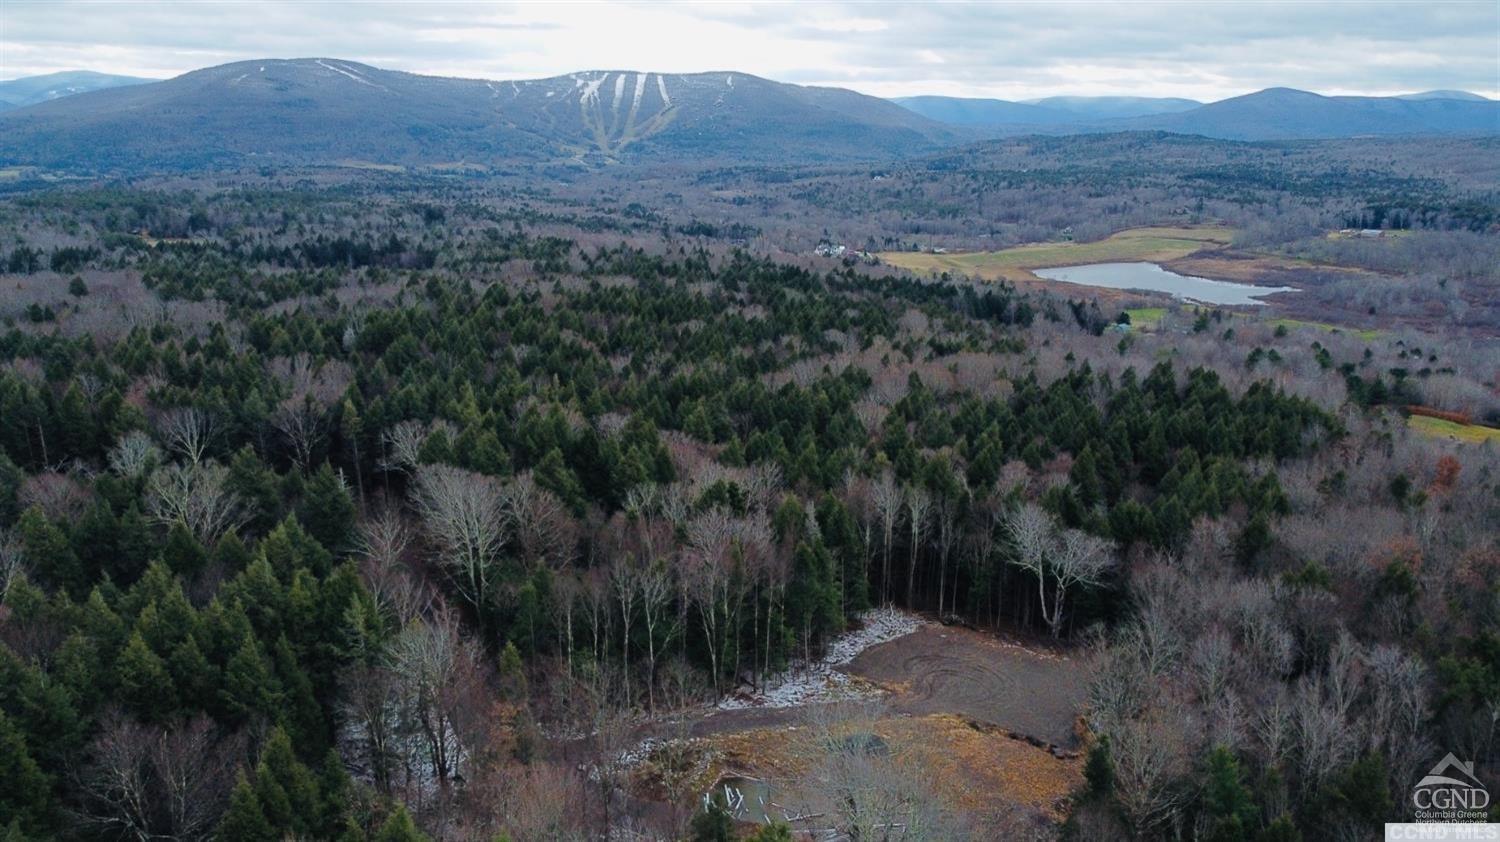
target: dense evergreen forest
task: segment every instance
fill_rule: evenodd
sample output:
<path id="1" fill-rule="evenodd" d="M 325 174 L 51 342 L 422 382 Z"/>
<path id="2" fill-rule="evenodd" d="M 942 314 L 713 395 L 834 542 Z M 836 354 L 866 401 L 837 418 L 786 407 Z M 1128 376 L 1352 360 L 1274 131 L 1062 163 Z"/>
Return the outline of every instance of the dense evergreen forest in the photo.
<path id="1" fill-rule="evenodd" d="M 6 839 L 605 839 L 633 820 L 619 762 L 626 724 L 695 708 L 810 659 L 875 606 L 893 606 L 1062 648 L 1091 663 L 1084 778 L 1060 832 L 1073 838 L 1360 839 L 1409 813 L 1409 786 L 1445 753 L 1491 761 L 1500 699 L 1500 479 L 1495 449 L 1423 439 L 1407 431 L 1396 409 L 1494 390 L 1462 346 L 1406 334 L 1371 338 L 1248 321 L 1230 312 L 1193 309 L 1181 333 L 1124 333 L 1109 306 L 989 284 L 919 280 L 842 264 L 792 265 L 626 211 L 588 213 L 417 179 L 392 184 L 76 188 L 20 193 L 0 203 L 0 586 L 0 823 Z M 902 838 L 1019 838 L 999 817 L 941 811 L 929 830 Z M 715 808 L 676 818 L 667 838 L 731 839 Z M 772 824 L 757 839 L 791 838 Z"/>

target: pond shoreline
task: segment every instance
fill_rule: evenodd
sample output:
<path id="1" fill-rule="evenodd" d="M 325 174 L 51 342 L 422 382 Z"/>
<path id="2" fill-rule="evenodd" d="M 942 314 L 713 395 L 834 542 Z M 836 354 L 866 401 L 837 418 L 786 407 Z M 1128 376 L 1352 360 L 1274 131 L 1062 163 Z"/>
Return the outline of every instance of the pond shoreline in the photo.
<path id="1" fill-rule="evenodd" d="M 1182 301 L 1215 306 L 1267 306 L 1270 302 L 1261 299 L 1277 294 L 1300 291 L 1294 287 L 1272 287 L 1180 274 L 1152 262 L 1136 261 L 1082 264 L 1032 269 L 1032 274 L 1045 281 L 1131 292 L 1165 294 Z"/>

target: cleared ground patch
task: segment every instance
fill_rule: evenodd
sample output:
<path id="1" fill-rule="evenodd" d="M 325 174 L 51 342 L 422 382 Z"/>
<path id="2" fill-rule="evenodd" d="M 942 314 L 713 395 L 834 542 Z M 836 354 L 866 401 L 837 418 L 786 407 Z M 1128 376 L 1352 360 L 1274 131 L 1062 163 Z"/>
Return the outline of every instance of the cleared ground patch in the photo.
<path id="1" fill-rule="evenodd" d="M 1075 721 L 1086 693 L 1087 672 L 1082 663 L 1064 654 L 1025 646 L 961 627 L 931 625 L 895 641 L 865 650 L 848 665 L 849 673 L 889 690 L 892 710 L 919 715 L 953 713 L 1064 747 L 1076 747 Z"/>
<path id="2" fill-rule="evenodd" d="M 691 809 L 703 793 L 726 782 L 758 802 L 747 807 L 741 818 L 803 816 L 792 826 L 809 832 L 818 830 L 840 806 L 829 801 L 827 764 L 829 734 L 870 744 L 882 763 L 921 783 L 950 815 L 980 817 L 1002 806 L 1018 808 L 1044 825 L 1064 818 L 1067 797 L 1082 784 L 1082 747 L 1076 727 L 1088 680 L 1087 664 L 1060 648 L 1028 644 L 961 627 L 925 622 L 910 625 L 914 630 L 869 646 L 831 669 L 843 677 L 840 693 L 802 695 L 782 706 L 773 693 L 750 704 L 717 707 L 653 732 L 633 754 L 640 758 L 632 773 L 631 794 L 651 809 Z M 671 769 L 678 770 L 678 786 L 667 786 Z M 874 634 L 881 623 L 871 622 L 862 633 Z M 691 798 L 671 798 L 669 793 L 687 791 Z M 846 636 L 853 647 L 861 632 Z"/>
<path id="3" fill-rule="evenodd" d="M 1100 241 L 1027 244 L 997 251 L 944 253 L 908 252 L 883 252 L 877 256 L 886 263 L 918 273 L 950 272 L 987 280 L 1039 281 L 1030 269 L 1107 262 L 1136 261 L 1158 262 L 1180 258 L 1208 249 L 1218 249 L 1229 245 L 1234 231 L 1221 227 L 1149 227 L 1125 230 Z"/>
<path id="4" fill-rule="evenodd" d="M 1418 415 L 1410 415 L 1407 420 L 1410 428 L 1425 435 L 1468 443 L 1480 443 L 1493 442 L 1500 445 L 1500 429 L 1472 424 L 1466 425 L 1443 419 Z"/>
<path id="5" fill-rule="evenodd" d="M 1062 802 L 1082 784 L 1082 755 L 1058 756 L 1002 729 L 952 714 L 934 714 L 922 716 L 883 716 L 861 729 L 860 738 L 876 737 L 881 753 L 927 782 L 950 810 L 975 813 L 993 807 L 997 799 L 1062 819 Z M 794 815 L 816 813 L 829 809 L 812 780 L 822 749 L 812 731 L 804 725 L 720 735 L 705 742 L 705 748 L 714 759 L 713 766 L 720 776 L 746 776 L 765 781 L 774 789 L 779 806 Z"/>

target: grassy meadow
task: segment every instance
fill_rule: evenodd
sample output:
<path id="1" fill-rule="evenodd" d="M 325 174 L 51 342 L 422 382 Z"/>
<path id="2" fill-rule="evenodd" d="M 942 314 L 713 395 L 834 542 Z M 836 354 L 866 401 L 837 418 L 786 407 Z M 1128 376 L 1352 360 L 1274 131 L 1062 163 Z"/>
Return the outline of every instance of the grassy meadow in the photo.
<path id="1" fill-rule="evenodd" d="M 1408 417 L 1408 424 L 1410 428 L 1423 434 L 1435 437 L 1447 438 L 1467 443 L 1478 443 L 1493 442 L 1500 445 L 1500 429 L 1479 425 L 1465 425 L 1442 419 L 1426 416 L 1413 415 Z"/>
<path id="2" fill-rule="evenodd" d="M 919 273 L 948 272 L 989 280 L 1038 280 L 1029 270 L 1038 268 L 1120 261 L 1146 261 L 1157 262 L 1176 259 L 1203 250 L 1220 248 L 1229 244 L 1234 231 L 1223 227 L 1149 227 L 1125 230 L 1099 241 L 1026 244 L 997 251 L 936 254 L 924 252 L 882 252 L 878 256 L 883 262 Z"/>

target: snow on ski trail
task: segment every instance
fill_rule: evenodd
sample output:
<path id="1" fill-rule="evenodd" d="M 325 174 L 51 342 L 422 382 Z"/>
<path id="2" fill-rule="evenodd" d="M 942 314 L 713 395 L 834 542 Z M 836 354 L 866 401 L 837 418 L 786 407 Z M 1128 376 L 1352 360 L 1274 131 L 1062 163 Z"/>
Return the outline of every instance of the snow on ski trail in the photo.
<path id="1" fill-rule="evenodd" d="M 324 68 L 340 74 L 360 83 L 383 90 L 387 89 L 367 79 L 355 72 L 347 68 L 331 65 L 318 58 L 315 62 Z"/>

